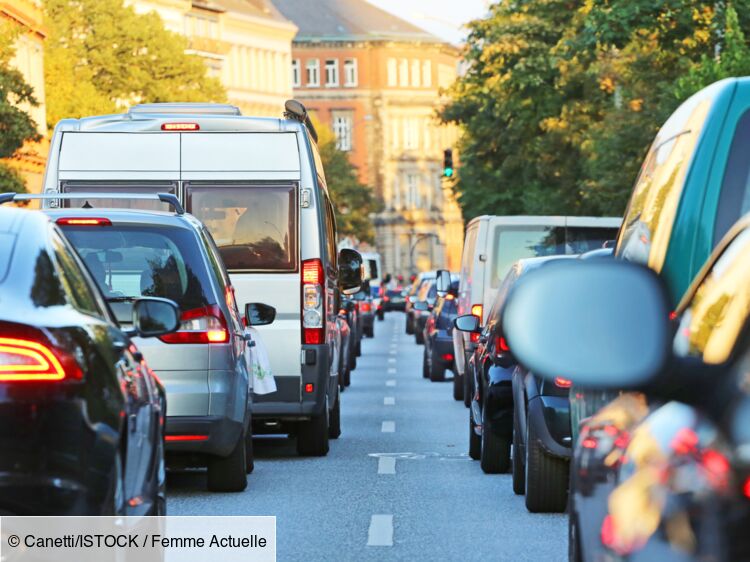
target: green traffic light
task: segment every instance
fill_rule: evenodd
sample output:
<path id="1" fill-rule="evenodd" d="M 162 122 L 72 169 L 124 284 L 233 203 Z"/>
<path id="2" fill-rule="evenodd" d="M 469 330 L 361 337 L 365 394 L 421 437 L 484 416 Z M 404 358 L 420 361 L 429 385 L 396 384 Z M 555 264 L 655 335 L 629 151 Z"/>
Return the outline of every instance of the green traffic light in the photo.
<path id="1" fill-rule="evenodd" d="M 444 176 L 447 177 L 452 177 L 454 173 L 454 172 L 453 168 L 449 168 L 449 167 L 444 169 Z"/>

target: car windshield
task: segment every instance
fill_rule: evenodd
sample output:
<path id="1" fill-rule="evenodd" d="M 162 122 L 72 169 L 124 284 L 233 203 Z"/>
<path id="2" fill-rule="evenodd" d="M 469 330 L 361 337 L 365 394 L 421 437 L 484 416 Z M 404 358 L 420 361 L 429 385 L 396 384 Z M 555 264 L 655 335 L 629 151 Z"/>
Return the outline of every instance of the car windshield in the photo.
<path id="1" fill-rule="evenodd" d="M 142 296 L 161 297 L 173 300 L 185 311 L 216 304 L 216 300 L 209 292 L 211 286 L 205 264 L 201 256 L 198 241 L 192 232 L 183 228 L 143 226 L 82 227 L 64 227 L 65 234 L 81 256 L 105 297 L 111 301 L 130 301 Z M 127 321 L 127 307 L 112 306 L 118 320 Z"/>
<path id="2" fill-rule="evenodd" d="M 614 239 L 617 233 L 617 228 L 576 227 L 556 227 L 539 225 L 537 226 L 504 226 L 496 228 L 492 253 L 494 257 L 493 266 L 491 270 L 491 286 L 495 288 L 499 286 L 515 261 L 525 258 L 564 254 L 578 254 L 602 247 L 607 240 Z"/>
<path id="3" fill-rule="evenodd" d="M 294 272 L 297 267 L 297 217 L 296 186 L 215 185 L 189 184 L 187 188 L 187 209 L 209 228 L 229 272 L 254 271 L 265 271 Z"/>

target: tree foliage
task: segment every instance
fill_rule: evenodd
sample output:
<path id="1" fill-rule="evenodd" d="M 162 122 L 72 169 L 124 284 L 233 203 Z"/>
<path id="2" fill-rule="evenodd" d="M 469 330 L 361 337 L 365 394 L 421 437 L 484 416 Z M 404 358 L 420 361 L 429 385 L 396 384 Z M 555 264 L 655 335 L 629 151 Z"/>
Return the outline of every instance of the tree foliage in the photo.
<path id="1" fill-rule="evenodd" d="M 34 95 L 33 89 L 25 80 L 22 74 L 10 64 L 15 53 L 14 44 L 18 34 L 9 24 L 3 23 L 0 27 L 0 158 L 9 158 L 28 141 L 38 140 L 38 136 L 36 124 L 24 107 L 36 107 L 38 103 Z M 0 191 L 25 192 L 24 181 L 19 173 L 5 164 L 0 164 Z"/>
<path id="2" fill-rule="evenodd" d="M 361 241 L 374 243 L 374 232 L 370 214 L 380 210 L 380 203 L 370 187 L 360 182 L 356 169 L 349 160 L 347 153 L 337 149 L 336 140 L 330 129 L 317 123 L 315 127 L 319 134 L 318 146 L 326 177 L 327 184 L 336 213 L 337 228 L 340 236 L 352 236 Z"/>
<path id="3" fill-rule="evenodd" d="M 450 88 L 451 100 L 442 113 L 443 120 L 460 124 L 464 132 L 460 146 L 459 199 L 467 219 L 480 214 L 622 214 L 644 153 L 659 127 L 679 103 L 704 86 L 726 76 L 750 74 L 750 55 L 743 30 L 750 24 L 750 0 L 727 2 L 688 0 L 502 0 L 492 6 L 488 17 L 471 23 L 466 55 L 469 71 Z"/>
<path id="4" fill-rule="evenodd" d="M 184 53 L 188 44 L 185 38 L 166 29 L 156 13 L 138 14 L 121 0 L 44 0 L 50 33 L 45 46 L 45 72 L 48 122 L 52 126 L 63 118 L 113 112 L 134 103 L 176 101 L 225 101 L 225 92 L 218 79 L 207 76 L 207 69 L 200 57 Z"/>

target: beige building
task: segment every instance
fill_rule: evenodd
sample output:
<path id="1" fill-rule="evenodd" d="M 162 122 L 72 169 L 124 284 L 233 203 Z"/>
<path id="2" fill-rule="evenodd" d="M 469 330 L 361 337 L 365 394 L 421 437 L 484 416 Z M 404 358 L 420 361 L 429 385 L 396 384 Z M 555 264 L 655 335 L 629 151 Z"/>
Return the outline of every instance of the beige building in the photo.
<path id="1" fill-rule="evenodd" d="M 219 78 L 227 90 L 229 102 L 239 106 L 245 115 L 280 116 L 285 101 L 293 96 L 289 69 L 291 62 L 291 41 L 298 29 L 284 18 L 269 0 L 125 0 L 140 13 L 157 12 L 167 28 L 188 37 L 190 51 L 204 58 L 210 74 Z"/>
<path id="2" fill-rule="evenodd" d="M 23 75 L 27 83 L 32 86 L 39 105 L 35 107 L 23 107 L 31 116 L 35 122 L 39 133 L 43 135 L 47 133 L 44 76 L 44 41 L 47 34 L 43 24 L 42 0 L 0 0 L 0 17 L 3 21 L 19 28 L 20 32 L 15 45 L 15 55 L 12 63 Z M 37 143 L 28 143 L 6 162 L 20 172 L 26 180 L 27 190 L 34 192 L 40 192 L 48 147 L 48 142 L 46 138 Z"/>
<path id="3" fill-rule="evenodd" d="M 435 118 L 436 110 L 441 104 L 440 90 L 450 85 L 456 77 L 459 55 L 456 48 L 434 36 L 362 0 L 273 0 L 277 8 L 300 29 L 293 42 L 292 75 L 295 97 L 303 102 L 316 117 L 334 131 L 339 149 L 349 152 L 351 162 L 357 167 L 361 180 L 374 188 L 385 204 L 385 209 L 375 217 L 376 244 L 383 257 L 385 271 L 402 274 L 444 267 L 455 271 L 459 269 L 463 240 L 463 223 L 460 210 L 450 188 L 442 177 L 443 150 L 455 147 L 457 135 L 453 127 L 442 126 Z"/>

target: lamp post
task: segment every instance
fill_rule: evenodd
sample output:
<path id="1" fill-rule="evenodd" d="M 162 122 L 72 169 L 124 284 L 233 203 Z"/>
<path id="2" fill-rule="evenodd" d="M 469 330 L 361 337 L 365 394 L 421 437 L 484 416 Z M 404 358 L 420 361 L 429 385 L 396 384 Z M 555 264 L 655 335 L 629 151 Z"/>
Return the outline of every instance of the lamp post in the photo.
<path id="1" fill-rule="evenodd" d="M 411 245 L 409 254 L 410 270 L 410 274 L 414 272 L 414 258 L 413 254 L 416 247 L 421 241 L 430 238 L 435 238 L 439 241 L 439 236 L 434 233 L 423 233 L 417 235 L 416 239 Z M 410 237 L 415 234 L 411 231 Z"/>

